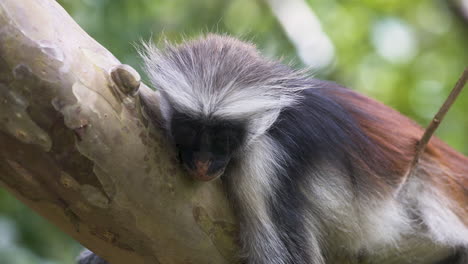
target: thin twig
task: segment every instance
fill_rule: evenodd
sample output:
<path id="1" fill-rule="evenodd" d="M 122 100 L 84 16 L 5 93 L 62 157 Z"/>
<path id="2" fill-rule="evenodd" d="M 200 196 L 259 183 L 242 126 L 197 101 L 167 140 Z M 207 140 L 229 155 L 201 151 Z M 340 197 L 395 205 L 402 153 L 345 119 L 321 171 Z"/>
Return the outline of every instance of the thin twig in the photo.
<path id="1" fill-rule="evenodd" d="M 433 119 L 429 125 L 426 129 L 421 139 L 417 143 L 416 148 L 416 152 L 410 166 L 405 174 L 399 187 L 399 190 L 405 184 L 416 168 L 418 164 L 420 157 L 422 154 L 431 137 L 442 121 L 448 111 L 462 90 L 466 83 L 468 79 L 468 68 L 465 69 L 461 76 L 458 80 L 450 94 Z"/>

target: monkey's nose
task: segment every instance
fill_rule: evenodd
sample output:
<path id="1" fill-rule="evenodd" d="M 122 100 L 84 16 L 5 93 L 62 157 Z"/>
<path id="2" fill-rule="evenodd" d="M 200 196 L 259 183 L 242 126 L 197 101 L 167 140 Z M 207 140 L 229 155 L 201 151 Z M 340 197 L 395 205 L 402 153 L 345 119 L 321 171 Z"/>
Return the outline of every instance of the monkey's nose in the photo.
<path id="1" fill-rule="evenodd" d="M 212 159 L 213 155 L 209 152 L 205 151 L 199 151 L 201 152 L 196 152 L 193 154 L 193 158 L 195 161 L 195 163 L 200 162 L 205 163 L 203 162 L 208 162 Z"/>

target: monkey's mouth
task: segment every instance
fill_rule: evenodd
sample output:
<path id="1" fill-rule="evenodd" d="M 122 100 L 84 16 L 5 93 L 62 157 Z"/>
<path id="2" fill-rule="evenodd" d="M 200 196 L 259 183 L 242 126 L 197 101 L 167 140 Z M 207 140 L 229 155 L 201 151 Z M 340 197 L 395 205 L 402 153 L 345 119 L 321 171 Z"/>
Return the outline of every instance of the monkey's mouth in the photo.
<path id="1" fill-rule="evenodd" d="M 201 173 L 197 171 L 189 171 L 190 175 L 196 180 L 203 181 L 210 181 L 215 179 L 221 176 L 224 172 L 224 168 L 214 173 L 209 174 L 207 173 Z"/>
<path id="2" fill-rule="evenodd" d="M 204 181 L 210 181 L 219 177 L 223 174 L 225 170 L 225 166 L 220 167 L 218 166 L 214 166 L 211 161 L 196 161 L 195 164 L 194 168 L 190 168 L 186 165 L 185 167 L 188 171 L 191 177 L 195 179 L 195 180 Z"/>
<path id="3" fill-rule="evenodd" d="M 232 156 L 226 155 L 215 155 L 209 152 L 202 152 L 182 151 L 179 150 L 178 157 L 180 162 L 190 175 L 193 179 L 204 182 L 213 180 L 219 177 L 224 174 L 226 168 Z"/>

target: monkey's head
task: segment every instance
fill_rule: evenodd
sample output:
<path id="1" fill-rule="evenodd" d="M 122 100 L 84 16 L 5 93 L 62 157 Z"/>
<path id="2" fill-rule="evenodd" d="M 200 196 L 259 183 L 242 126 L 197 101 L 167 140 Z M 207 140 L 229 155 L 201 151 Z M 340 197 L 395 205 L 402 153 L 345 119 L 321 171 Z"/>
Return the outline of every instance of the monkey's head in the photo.
<path id="1" fill-rule="evenodd" d="M 164 127 L 177 149 L 181 162 L 195 179 L 207 181 L 221 176 L 231 160 L 242 157 L 242 153 L 248 150 L 251 143 L 264 134 L 277 118 L 281 110 L 294 102 L 302 88 L 301 84 L 302 74 L 296 72 L 284 65 L 261 56 L 254 46 L 230 37 L 214 35 L 209 35 L 203 38 L 186 42 L 175 46 L 166 43 L 165 48 L 159 49 L 147 43 L 142 54 L 145 64 L 145 68 L 153 84 L 161 96 L 160 106 Z M 297 79 L 297 86 L 285 87 L 285 80 Z"/>

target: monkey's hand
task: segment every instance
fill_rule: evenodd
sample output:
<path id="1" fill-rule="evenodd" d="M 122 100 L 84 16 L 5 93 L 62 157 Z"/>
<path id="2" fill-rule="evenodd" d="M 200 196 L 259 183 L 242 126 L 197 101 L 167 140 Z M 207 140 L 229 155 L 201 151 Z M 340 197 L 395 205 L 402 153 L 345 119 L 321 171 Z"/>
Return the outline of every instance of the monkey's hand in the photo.
<path id="1" fill-rule="evenodd" d="M 85 249 L 77 258 L 77 264 L 109 264 L 109 263 L 100 257 L 96 255 L 92 252 L 87 249 Z"/>

